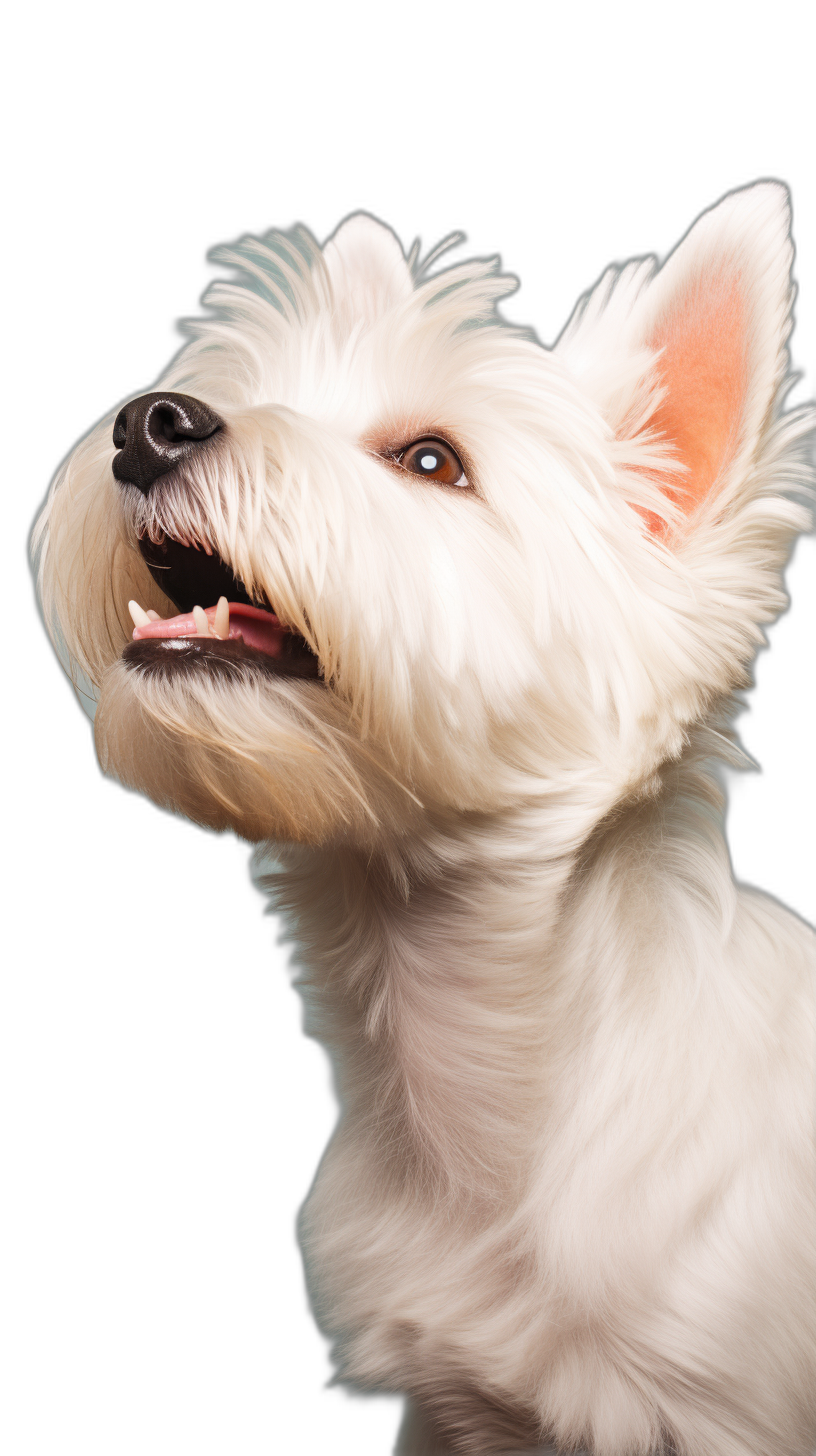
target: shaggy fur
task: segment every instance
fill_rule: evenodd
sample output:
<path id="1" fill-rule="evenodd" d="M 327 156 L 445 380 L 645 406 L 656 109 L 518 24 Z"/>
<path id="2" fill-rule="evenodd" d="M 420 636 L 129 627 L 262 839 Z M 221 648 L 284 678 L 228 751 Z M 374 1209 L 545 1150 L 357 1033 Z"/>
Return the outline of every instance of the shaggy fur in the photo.
<path id="1" fill-rule="evenodd" d="M 238 273 L 209 292 L 210 309 L 160 384 L 203 400 L 226 422 L 216 448 L 161 477 L 147 495 L 112 478 L 111 414 L 76 448 L 54 485 L 37 530 L 43 608 L 64 660 L 98 700 L 95 741 L 105 770 L 194 819 L 278 846 L 269 888 L 299 945 L 310 1018 L 336 1061 L 343 1112 L 303 1215 L 302 1238 L 319 1321 L 333 1338 L 341 1377 L 413 1397 L 400 1451 L 486 1453 L 544 1441 L 605 1456 L 808 1456 L 816 1436 L 816 1241 L 814 1237 L 814 936 L 791 913 L 732 882 L 713 761 L 736 753 L 728 722 L 763 631 L 785 603 L 781 574 L 794 534 L 807 526 L 806 411 L 783 414 L 791 295 L 788 196 L 777 184 L 756 184 L 706 212 L 660 269 L 652 258 L 609 270 L 581 303 L 554 350 L 500 321 L 495 303 L 514 286 L 492 259 L 435 271 L 368 216 L 350 218 L 322 250 L 303 229 L 244 240 L 221 257 Z M 130 636 L 126 601 L 173 614 L 137 548 L 139 536 L 209 547 L 315 651 L 321 680 L 282 679 L 239 661 L 231 671 L 148 671 L 121 656 Z M 435 485 L 400 468 L 399 451 L 424 435 L 447 439 L 464 463 L 466 485 Z"/>

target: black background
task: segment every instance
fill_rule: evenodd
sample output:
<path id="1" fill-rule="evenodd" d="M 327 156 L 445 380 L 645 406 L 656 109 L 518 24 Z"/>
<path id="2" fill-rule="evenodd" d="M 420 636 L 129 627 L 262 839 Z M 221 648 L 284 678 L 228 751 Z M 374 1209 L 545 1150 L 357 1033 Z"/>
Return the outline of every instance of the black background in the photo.
<path id="1" fill-rule="evenodd" d="M 32 1405 L 32 1431 L 54 1416 L 89 1449 L 118 1450 L 131 1442 L 220 1449 L 387 1452 L 398 1415 L 390 1402 L 358 1402 L 325 1388 L 329 1365 L 307 1311 L 292 1225 L 335 1120 L 321 1051 L 302 1037 L 283 950 L 245 871 L 248 849 L 179 824 L 98 776 L 90 733 L 37 627 L 26 642 L 22 697 L 13 696 L 17 746 L 9 772 L 21 806 L 13 814 L 13 848 L 23 874 L 20 986 L 22 1205 L 28 1240 L 25 1336 L 48 1393 Z M 16 265 L 26 312 L 20 346 L 26 390 L 40 404 L 16 498 L 22 540 L 54 471 L 75 440 L 116 401 L 147 389 L 178 346 L 172 320 L 194 313 L 211 273 L 204 255 L 217 242 L 301 221 L 321 240 L 358 207 L 387 220 L 407 247 L 419 235 L 425 249 L 461 228 L 474 255 L 498 254 L 523 285 L 502 311 L 553 342 L 577 299 L 612 260 L 670 250 L 699 214 L 732 188 L 770 176 L 791 184 L 801 289 L 793 357 L 812 377 L 815 360 L 812 184 L 802 111 L 747 129 L 745 115 L 711 119 L 704 131 L 655 136 L 639 115 L 621 116 L 608 99 L 463 107 L 454 76 L 430 117 L 416 104 L 386 107 L 377 89 L 350 114 L 344 85 L 326 98 L 275 91 L 224 100 L 214 76 L 196 76 L 176 104 L 120 66 L 108 74 L 79 70 L 43 99 L 48 139 L 22 168 Z M 736 873 L 808 915 L 812 811 L 805 802 L 812 716 L 807 688 L 813 546 L 805 542 L 788 574 L 794 607 L 773 631 L 742 738 L 763 769 L 734 788 L 728 828 Z M 300 1415 L 298 1441 L 279 1440 L 284 1413 Z"/>

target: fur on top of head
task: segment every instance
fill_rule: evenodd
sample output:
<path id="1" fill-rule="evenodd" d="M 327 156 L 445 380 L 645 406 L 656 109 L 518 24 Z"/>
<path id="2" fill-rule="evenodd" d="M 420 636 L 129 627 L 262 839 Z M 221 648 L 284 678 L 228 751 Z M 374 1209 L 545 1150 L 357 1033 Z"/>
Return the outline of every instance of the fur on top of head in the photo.
<path id="1" fill-rule="evenodd" d="M 788 198 L 781 184 L 761 183 L 734 193 L 702 215 L 661 268 L 652 257 L 609 269 L 580 303 L 554 349 L 500 320 L 496 302 L 514 287 L 493 258 L 438 270 L 403 251 L 391 230 L 363 213 L 346 220 L 322 249 L 304 228 L 241 241 L 215 255 L 237 272 L 207 293 L 208 316 L 185 327 L 191 338 L 157 385 L 204 402 L 222 421 L 214 448 L 187 457 L 145 491 L 113 478 L 112 412 L 76 447 L 53 486 L 36 531 L 44 612 L 64 656 L 95 684 L 97 749 L 106 769 L 208 825 L 233 827 L 251 837 L 311 841 L 400 833 L 426 813 L 492 812 L 546 797 L 577 842 L 591 819 L 637 787 L 743 684 L 763 627 L 784 605 L 781 573 L 793 535 L 809 521 L 795 494 L 807 488 L 807 410 L 782 414 L 792 293 Z M 159 669 L 125 661 L 131 597 L 166 618 L 175 611 L 146 565 L 139 540 L 199 547 L 222 558 L 254 602 L 268 605 L 317 657 L 320 675 L 305 680 L 258 670 L 255 660 L 175 670 L 170 656 Z M 407 446 L 426 437 L 446 444 L 464 472 L 459 480 L 426 478 L 405 468 Z"/>

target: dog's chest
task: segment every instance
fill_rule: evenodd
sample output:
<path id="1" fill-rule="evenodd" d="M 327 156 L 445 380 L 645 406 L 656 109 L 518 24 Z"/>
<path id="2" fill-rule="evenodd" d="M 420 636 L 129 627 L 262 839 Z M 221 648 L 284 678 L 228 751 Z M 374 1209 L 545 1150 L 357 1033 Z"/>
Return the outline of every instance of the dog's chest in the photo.
<path id="1" fill-rule="evenodd" d="M 607 1338 L 618 1322 L 622 1336 L 634 1304 L 647 1308 L 657 1302 L 662 1275 L 654 1228 L 643 1200 L 609 1196 L 616 1175 L 613 1161 L 599 1164 L 595 1153 L 574 1157 L 567 1183 L 557 1153 L 541 1159 L 524 1196 L 436 1198 L 418 1185 L 391 1183 L 375 1143 L 357 1143 L 353 1127 L 345 1127 L 331 1146 L 303 1213 L 302 1234 L 309 1281 L 327 1333 L 338 1339 L 339 1365 L 349 1376 L 362 1382 L 410 1386 L 412 1370 L 419 1381 L 445 1364 L 489 1370 L 499 1387 L 523 1391 L 531 1370 L 543 1371 L 566 1335 L 591 1344 L 600 1320 Z"/>
<path id="2" fill-rule="evenodd" d="M 341 1363 L 356 1380 L 405 1383 L 407 1368 L 424 1366 L 434 1353 L 447 1356 L 459 1345 L 462 1336 L 480 1346 L 486 1333 L 485 1310 L 491 1308 L 490 1326 L 496 1339 L 500 1328 L 517 1343 L 517 1329 L 530 1324 L 534 1258 L 526 1240 L 513 1230 L 511 1212 L 476 1198 L 462 1200 L 457 1208 L 443 1198 L 437 1203 L 420 1190 L 391 1185 L 374 1147 L 355 1147 L 353 1130 L 342 1128 L 329 1150 L 302 1216 L 301 1230 L 308 1276 L 327 1332 L 341 1341 Z"/>

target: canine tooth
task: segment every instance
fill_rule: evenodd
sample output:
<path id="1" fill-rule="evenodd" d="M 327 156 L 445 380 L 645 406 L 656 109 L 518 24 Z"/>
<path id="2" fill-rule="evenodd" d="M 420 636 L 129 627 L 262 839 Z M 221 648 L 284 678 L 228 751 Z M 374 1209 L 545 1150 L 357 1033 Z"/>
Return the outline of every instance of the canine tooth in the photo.
<path id="1" fill-rule="evenodd" d="M 204 610 L 199 606 L 194 606 L 192 614 L 196 625 L 197 635 L 206 636 L 211 636 L 209 623 Z"/>
<path id="2" fill-rule="evenodd" d="M 224 639 L 229 638 L 229 605 L 226 597 L 221 596 L 218 601 L 214 620 L 212 626 L 212 630 L 215 636 Z"/>
<path id="3" fill-rule="evenodd" d="M 151 619 L 149 615 L 134 599 L 128 602 L 128 609 L 135 627 L 139 627 L 148 625 Z"/>
<path id="4" fill-rule="evenodd" d="M 147 609 L 147 614 L 148 618 L 152 621 L 156 621 L 161 620 L 160 614 L 153 609 Z"/>

